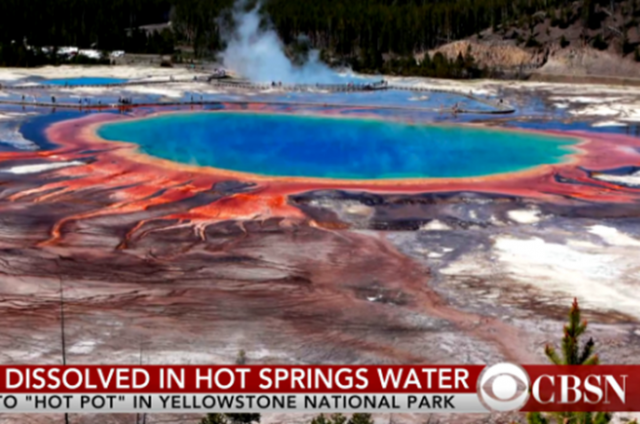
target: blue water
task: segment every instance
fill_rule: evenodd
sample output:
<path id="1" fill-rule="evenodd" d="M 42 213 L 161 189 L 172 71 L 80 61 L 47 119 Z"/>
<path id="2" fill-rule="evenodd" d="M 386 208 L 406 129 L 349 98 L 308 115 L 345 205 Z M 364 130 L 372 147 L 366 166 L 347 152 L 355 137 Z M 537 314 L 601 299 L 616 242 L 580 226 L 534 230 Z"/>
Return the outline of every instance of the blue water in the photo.
<path id="1" fill-rule="evenodd" d="M 272 176 L 285 176 L 354 179 L 421 178 L 482 176 L 525 169 L 539 165 L 560 162 L 572 151 L 570 147 L 577 140 L 520 132 L 513 132 L 482 128 L 447 126 L 413 125 L 377 120 L 350 118 L 229 112 L 172 114 L 107 124 L 98 129 L 98 134 L 105 139 L 138 143 L 142 152 L 161 158 L 183 163 Z"/>
<path id="2" fill-rule="evenodd" d="M 81 77 L 77 78 L 55 79 L 50 79 L 42 81 L 44 84 L 59 85 L 68 85 L 72 86 L 79 85 L 97 85 L 116 84 L 123 83 L 127 81 L 126 79 L 111 78 L 95 77 Z"/>
<path id="3" fill-rule="evenodd" d="M 80 112 L 64 110 L 52 113 L 37 115 L 28 118 L 21 127 L 20 131 L 23 137 L 39 146 L 40 149 L 45 150 L 54 150 L 57 146 L 49 141 L 46 135 L 46 130 L 49 125 L 63 120 L 80 118 L 84 115 Z"/>

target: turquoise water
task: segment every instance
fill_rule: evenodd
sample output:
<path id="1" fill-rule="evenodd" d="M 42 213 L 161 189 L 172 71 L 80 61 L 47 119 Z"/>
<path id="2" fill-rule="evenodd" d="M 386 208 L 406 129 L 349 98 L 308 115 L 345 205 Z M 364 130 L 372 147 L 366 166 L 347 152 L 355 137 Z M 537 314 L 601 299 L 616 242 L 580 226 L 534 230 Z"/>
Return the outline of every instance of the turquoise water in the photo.
<path id="1" fill-rule="evenodd" d="M 95 77 L 81 77 L 77 78 L 55 79 L 44 80 L 43 83 L 45 84 L 58 85 L 68 85 L 72 86 L 77 85 L 97 85 L 116 84 L 123 83 L 127 81 L 126 79 L 109 78 Z"/>
<path id="2" fill-rule="evenodd" d="M 105 139 L 138 143 L 142 152 L 161 158 L 183 163 L 272 176 L 285 176 L 354 179 L 421 178 L 481 176 L 527 169 L 538 165 L 561 162 L 571 151 L 570 147 L 577 140 L 522 132 L 512 132 L 480 128 L 448 126 L 413 125 L 377 120 L 332 117 L 225 112 L 173 114 L 107 124 L 98 129 L 98 135 Z"/>

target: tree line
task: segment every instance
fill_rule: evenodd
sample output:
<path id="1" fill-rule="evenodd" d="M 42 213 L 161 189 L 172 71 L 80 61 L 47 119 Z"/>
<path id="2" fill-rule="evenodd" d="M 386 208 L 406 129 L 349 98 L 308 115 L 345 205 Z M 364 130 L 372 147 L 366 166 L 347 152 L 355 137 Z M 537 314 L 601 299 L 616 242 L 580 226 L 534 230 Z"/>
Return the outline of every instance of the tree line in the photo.
<path id="1" fill-rule="evenodd" d="M 292 45 L 304 35 L 313 48 L 322 50 L 322 57 L 329 62 L 349 64 L 355 68 L 381 70 L 389 61 L 395 70 L 408 68 L 401 59 L 455 40 L 476 34 L 487 28 L 504 28 L 510 25 L 534 26 L 537 12 L 544 11 L 562 26 L 575 15 L 576 3 L 569 0 L 269 0 L 264 0 L 262 8 L 286 45 Z M 24 45 L 45 46 L 74 46 L 107 50 L 124 50 L 128 52 L 170 54 L 186 47 L 198 57 L 212 57 L 224 47 L 222 33 L 229 22 L 234 0 L 51 0 L 3 0 L 0 4 L 0 65 L 29 65 Z M 583 0 L 579 7 L 585 26 L 597 26 L 596 4 L 609 5 L 613 0 Z M 169 21 L 173 29 L 149 34 L 136 28 L 146 24 Z M 473 69 L 469 72 L 459 72 L 454 68 L 462 63 L 458 60 L 448 63 L 451 73 L 464 77 L 477 74 L 481 70 Z M 435 60 L 442 66 L 441 59 L 435 59 L 415 72 L 437 73 Z M 246 4 L 247 9 L 256 5 L 254 0 Z"/>

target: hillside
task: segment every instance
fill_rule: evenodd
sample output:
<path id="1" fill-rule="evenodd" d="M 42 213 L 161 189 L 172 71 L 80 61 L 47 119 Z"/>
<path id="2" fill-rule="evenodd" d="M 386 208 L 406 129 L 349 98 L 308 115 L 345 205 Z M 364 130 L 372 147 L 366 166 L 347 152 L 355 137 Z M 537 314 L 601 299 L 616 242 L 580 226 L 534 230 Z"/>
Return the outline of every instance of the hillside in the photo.
<path id="1" fill-rule="evenodd" d="M 480 32 L 464 40 L 446 44 L 430 51 L 431 56 L 439 52 L 452 59 L 470 50 L 479 66 L 514 73 L 527 73 L 581 76 L 640 77 L 640 1 L 633 0 L 615 2 L 608 0 L 599 2 L 587 0 L 583 1 L 567 2 L 566 6 L 538 12 L 530 17 L 522 18 Z"/>

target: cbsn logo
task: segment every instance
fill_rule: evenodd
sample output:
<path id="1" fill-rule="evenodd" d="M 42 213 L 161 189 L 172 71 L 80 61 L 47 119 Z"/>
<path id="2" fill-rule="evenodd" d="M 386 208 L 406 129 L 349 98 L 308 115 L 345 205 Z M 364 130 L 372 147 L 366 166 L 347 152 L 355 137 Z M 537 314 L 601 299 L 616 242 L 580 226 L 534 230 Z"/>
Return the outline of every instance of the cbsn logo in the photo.
<path id="1" fill-rule="evenodd" d="M 604 406 L 613 403 L 622 406 L 626 405 L 627 375 L 597 374 L 586 374 L 578 372 L 574 374 L 554 373 L 548 373 L 537 375 L 532 381 L 526 370 L 518 365 L 507 363 L 501 363 L 485 368 L 478 380 L 478 393 L 481 400 L 487 408 L 500 412 L 517 410 L 527 405 L 526 409 L 539 410 L 536 406 L 544 405 L 558 407 L 564 410 L 571 410 L 566 406 L 575 405 L 590 405 L 595 410 L 605 410 Z M 546 370 L 567 371 L 569 367 L 551 367 Z"/>

